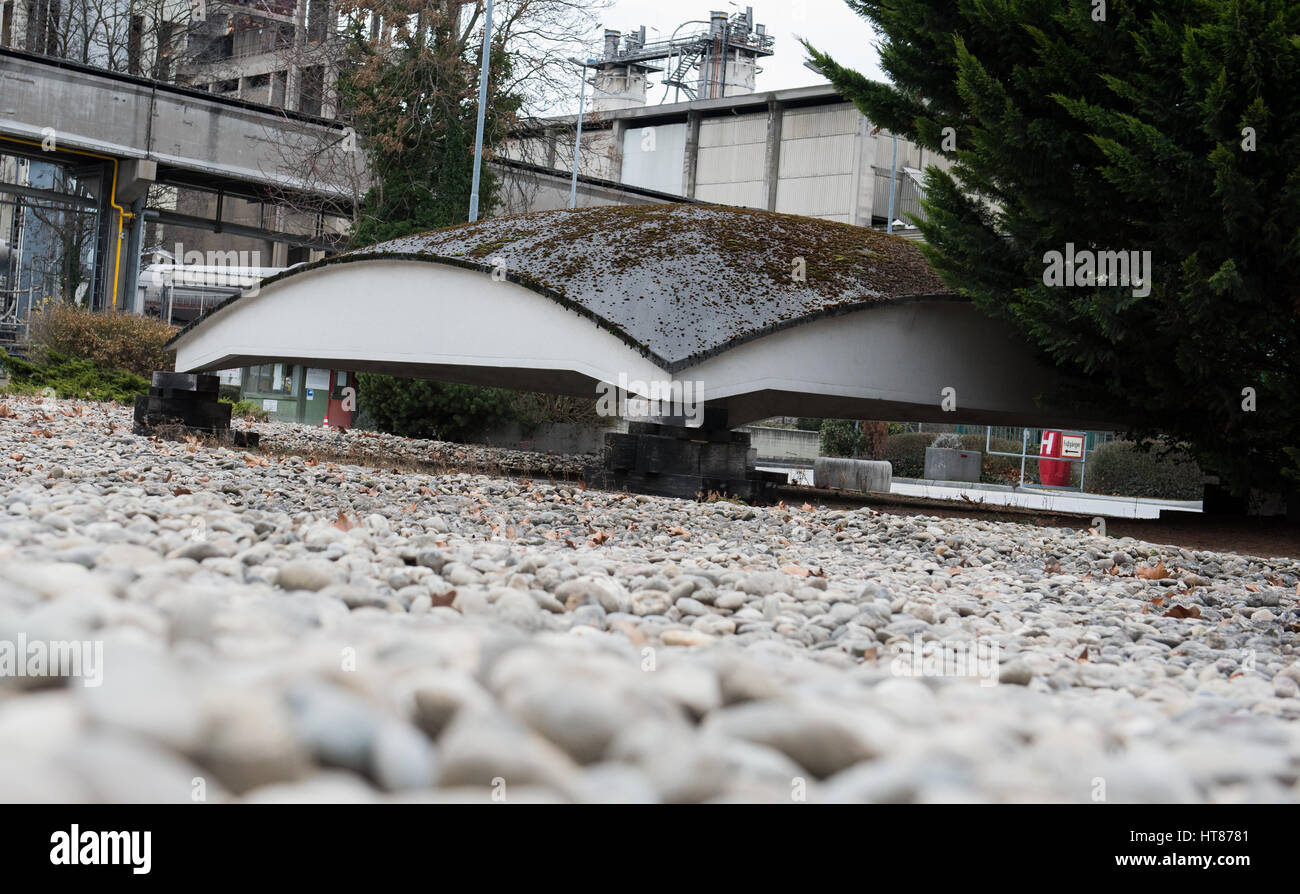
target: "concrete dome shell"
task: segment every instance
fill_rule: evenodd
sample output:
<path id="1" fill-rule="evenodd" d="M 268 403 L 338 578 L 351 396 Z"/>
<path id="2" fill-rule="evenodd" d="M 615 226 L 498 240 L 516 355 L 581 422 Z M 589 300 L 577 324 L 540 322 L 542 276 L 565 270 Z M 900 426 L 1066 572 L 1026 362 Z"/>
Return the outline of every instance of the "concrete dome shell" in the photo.
<path id="1" fill-rule="evenodd" d="M 732 424 L 781 415 L 1108 428 L 1104 421 L 1081 418 L 1069 408 L 1043 405 L 1055 376 L 1002 324 L 944 288 L 913 242 L 862 228 L 762 211 L 674 205 L 542 212 L 408 236 L 284 272 L 209 312 L 172 338 L 177 370 L 194 372 L 279 362 L 595 398 L 602 384 L 628 381 L 631 392 L 665 382 L 689 383 L 709 406 L 726 410 Z M 806 265 L 806 278 L 791 276 L 800 257 Z M 943 396 L 955 389 L 956 407 L 945 406 Z"/>
<path id="2" fill-rule="evenodd" d="M 734 346 L 807 320 L 843 313 L 880 303 L 922 299 L 958 299 L 930 268 L 914 242 L 874 230 L 811 218 L 740 208 L 674 204 L 538 212 L 477 222 L 395 239 L 290 270 L 263 282 L 264 287 L 324 266 L 374 259 L 420 260 L 490 271 L 548 296 L 572 310 L 595 321 L 665 369 L 673 373 Z"/>

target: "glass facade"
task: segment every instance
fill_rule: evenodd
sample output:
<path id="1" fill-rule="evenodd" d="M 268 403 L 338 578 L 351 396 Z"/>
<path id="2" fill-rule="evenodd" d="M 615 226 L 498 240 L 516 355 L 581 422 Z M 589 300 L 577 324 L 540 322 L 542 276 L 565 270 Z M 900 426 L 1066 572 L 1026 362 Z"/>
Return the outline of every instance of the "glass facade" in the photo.
<path id="1" fill-rule="evenodd" d="M 253 394 L 278 395 L 293 397 L 297 394 L 297 382 L 296 367 L 291 364 L 276 363 L 250 367 L 245 391 Z"/>

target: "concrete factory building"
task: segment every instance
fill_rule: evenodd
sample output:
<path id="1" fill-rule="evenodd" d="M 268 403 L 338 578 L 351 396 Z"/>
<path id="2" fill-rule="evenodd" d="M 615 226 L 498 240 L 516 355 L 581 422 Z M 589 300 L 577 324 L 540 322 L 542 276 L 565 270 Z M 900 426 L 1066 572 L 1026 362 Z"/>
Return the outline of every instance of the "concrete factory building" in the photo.
<path id="1" fill-rule="evenodd" d="M 888 226 L 892 201 L 896 229 L 909 230 L 908 213 L 920 213 L 923 171 L 928 164 L 948 168 L 947 160 L 875 126 L 829 85 L 754 93 L 761 60 L 775 51 L 771 39 L 748 11 L 731 17 L 714 12 L 708 31 L 646 43 L 644 27 L 629 35 L 607 31 L 603 56 L 590 62 L 591 111 L 583 116 L 580 175 L 637 190 L 712 203 L 804 215 L 863 226 Z M 577 116 L 570 115 L 526 121 L 501 150 L 505 159 L 551 171 L 571 169 Z M 507 179 L 504 214 L 538 210 L 545 204 Z M 651 74 L 661 72 L 674 101 L 648 105 Z M 583 195 L 578 204 L 604 204 L 604 196 Z M 553 207 L 562 207 L 552 192 Z"/>

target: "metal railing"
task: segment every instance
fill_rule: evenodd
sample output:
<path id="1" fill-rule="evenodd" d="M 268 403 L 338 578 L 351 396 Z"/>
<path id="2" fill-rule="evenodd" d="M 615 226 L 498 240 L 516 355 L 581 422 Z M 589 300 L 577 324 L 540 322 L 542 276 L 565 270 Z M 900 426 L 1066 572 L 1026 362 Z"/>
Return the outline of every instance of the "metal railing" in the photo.
<path id="1" fill-rule="evenodd" d="M 1120 438 L 1119 433 L 1108 431 L 1086 431 L 1008 426 L 973 425 L 949 423 L 890 423 L 906 432 L 917 433 L 947 434 L 959 436 L 983 433 L 985 437 L 983 454 L 1021 459 L 1017 485 L 1055 489 L 1084 490 L 1086 479 L 1086 463 L 1088 455 L 1100 445 Z M 1078 485 L 1051 485 L 1032 480 L 1035 476 L 1027 472 L 1027 463 L 1031 460 L 1042 462 L 1061 462 L 1078 463 L 1080 468 Z M 1038 452 L 1044 431 L 1052 431 L 1085 439 L 1080 457 L 1061 457 L 1043 456 Z M 1020 451 L 995 450 L 991 442 L 995 439 L 1020 442 Z"/>
<path id="2" fill-rule="evenodd" d="M 1038 453 L 1030 454 L 1028 450 L 1030 442 L 1029 437 L 1030 428 L 1021 428 L 1021 452 L 1015 453 L 993 450 L 991 444 L 993 427 L 986 425 L 985 455 L 1004 456 L 1020 459 L 1019 487 L 1025 487 L 1026 462 L 1031 457 L 1037 459 L 1040 463 L 1047 462 L 1080 463 L 1080 476 L 1078 490 L 1083 493 L 1086 476 L 1086 465 L 1088 452 L 1086 432 L 1061 431 L 1062 436 L 1084 437 L 1084 441 L 1079 458 L 1060 456 L 1044 456 Z M 1040 481 L 1034 486 L 1058 489 L 1074 489 L 1071 485 L 1062 486 L 1045 484 Z"/>

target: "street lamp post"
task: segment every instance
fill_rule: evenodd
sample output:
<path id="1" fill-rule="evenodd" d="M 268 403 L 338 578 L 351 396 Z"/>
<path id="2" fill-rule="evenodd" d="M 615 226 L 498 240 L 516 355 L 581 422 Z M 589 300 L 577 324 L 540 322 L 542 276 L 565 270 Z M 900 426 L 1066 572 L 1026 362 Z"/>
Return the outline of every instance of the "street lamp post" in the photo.
<path id="1" fill-rule="evenodd" d="M 581 73 L 580 88 L 580 102 L 578 114 L 572 173 L 568 208 L 572 210 L 576 207 L 577 182 L 581 149 L 581 142 L 585 109 L 585 73 L 588 66 L 593 64 L 595 60 L 589 59 L 584 62 L 573 58 L 568 61 L 580 66 Z"/>
<path id="2" fill-rule="evenodd" d="M 895 202 L 895 190 L 897 182 L 897 134 L 892 134 L 893 145 L 891 167 L 891 179 L 889 201 L 889 219 L 887 225 L 887 232 L 892 234 L 894 226 Z"/>
<path id="3" fill-rule="evenodd" d="M 479 211 L 481 171 L 488 83 L 493 10 L 493 0 L 487 0 L 481 61 L 481 71 L 472 182 L 469 215 L 469 222 L 478 221 Z"/>

